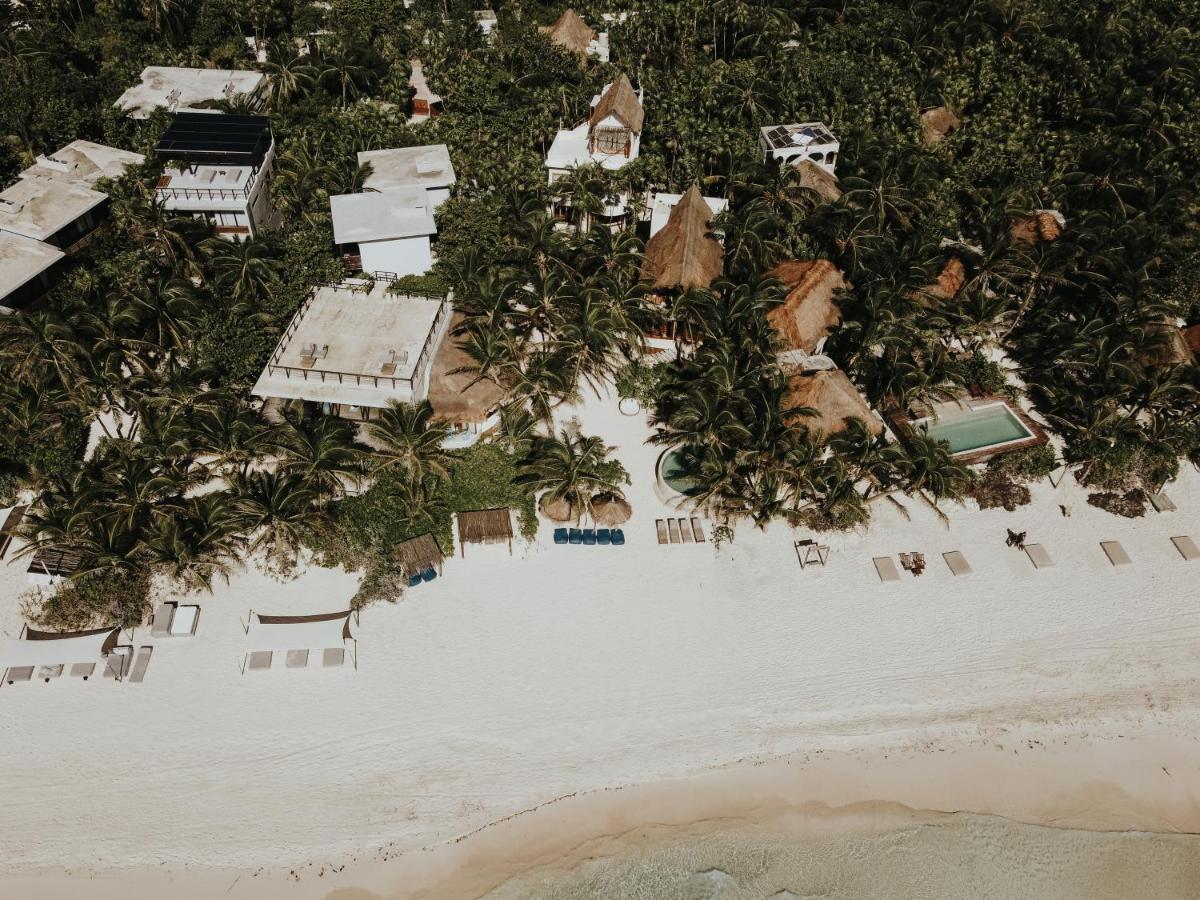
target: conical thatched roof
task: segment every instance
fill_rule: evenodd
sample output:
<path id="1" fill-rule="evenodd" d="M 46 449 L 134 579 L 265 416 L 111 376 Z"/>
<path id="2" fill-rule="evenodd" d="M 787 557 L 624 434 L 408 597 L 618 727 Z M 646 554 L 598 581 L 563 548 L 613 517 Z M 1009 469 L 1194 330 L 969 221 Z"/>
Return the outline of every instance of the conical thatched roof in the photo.
<path id="1" fill-rule="evenodd" d="M 954 256 L 949 259 L 943 267 L 936 280 L 916 292 L 915 300 L 926 305 L 952 299 L 962 287 L 966 280 L 966 272 L 964 264 L 960 258 Z"/>
<path id="2" fill-rule="evenodd" d="M 830 203 L 835 202 L 843 195 L 837 177 L 810 160 L 802 160 L 794 166 L 800 174 L 799 182 L 802 187 L 812 190 L 825 202 Z"/>
<path id="3" fill-rule="evenodd" d="M 554 43 L 572 52 L 583 53 L 587 51 L 590 43 L 598 36 L 572 8 L 567 8 L 552 25 L 539 28 Z"/>
<path id="4" fill-rule="evenodd" d="M 490 411 L 494 409 L 504 400 L 506 393 L 503 388 L 486 379 L 475 380 L 477 376 L 468 372 L 451 373 L 460 368 L 473 365 L 474 361 L 462 348 L 460 339 L 453 336 L 453 332 L 462 323 L 463 315 L 457 312 L 451 320 L 450 333 L 442 342 L 434 358 L 430 376 L 428 398 L 436 418 L 449 422 L 480 423 L 487 419 Z"/>
<path id="5" fill-rule="evenodd" d="M 792 261 L 779 263 L 770 273 L 789 289 L 784 303 L 768 311 L 768 321 L 782 335 L 788 349 L 799 349 L 811 354 L 815 352 L 818 344 L 841 322 L 841 313 L 834 299 L 835 291 L 848 286 L 840 270 L 827 260 Z"/>
<path id="6" fill-rule="evenodd" d="M 1055 240 L 1061 235 L 1064 225 L 1061 215 L 1051 210 L 1040 210 L 1033 214 L 1016 219 L 1010 226 L 1010 236 L 1015 243 L 1031 247 L 1040 241 L 1050 242 Z"/>
<path id="7" fill-rule="evenodd" d="M 960 126 L 960 120 L 946 106 L 939 106 L 927 110 L 921 113 L 921 120 L 922 142 L 927 146 L 934 146 Z"/>
<path id="8" fill-rule="evenodd" d="M 811 408 L 818 412 L 816 416 L 794 415 L 791 423 L 808 428 L 811 433 L 827 436 L 845 430 L 847 419 L 861 419 L 872 434 L 879 434 L 883 429 L 882 424 L 845 374 L 839 369 L 830 369 L 811 373 L 794 375 L 789 380 L 789 386 L 783 402 L 785 410 L 803 407 Z"/>
<path id="9" fill-rule="evenodd" d="M 701 194 L 697 185 L 693 184 L 671 211 L 668 221 L 647 243 L 640 276 L 656 290 L 685 290 L 708 287 L 723 271 L 723 246 L 709 234 L 712 211 Z"/>
<path id="10" fill-rule="evenodd" d="M 560 522 L 574 521 L 578 518 L 571 503 L 564 498 L 554 498 L 548 493 L 543 495 L 539 502 L 539 508 L 543 515 L 553 521 Z"/>
<path id="11" fill-rule="evenodd" d="M 644 109 L 626 74 L 622 73 L 604 92 L 592 112 L 589 120 L 591 125 L 595 126 L 609 116 L 613 116 L 625 126 L 635 133 L 641 133 L 644 117 Z"/>
<path id="12" fill-rule="evenodd" d="M 593 518 L 598 525 L 609 526 L 615 526 L 623 524 L 628 521 L 632 513 L 631 505 L 623 498 L 613 493 L 602 493 L 596 495 L 592 498 Z"/>
<path id="13" fill-rule="evenodd" d="M 1182 329 L 1182 334 L 1186 345 L 1191 352 L 1195 355 L 1200 354 L 1200 325 L 1194 325 Z"/>

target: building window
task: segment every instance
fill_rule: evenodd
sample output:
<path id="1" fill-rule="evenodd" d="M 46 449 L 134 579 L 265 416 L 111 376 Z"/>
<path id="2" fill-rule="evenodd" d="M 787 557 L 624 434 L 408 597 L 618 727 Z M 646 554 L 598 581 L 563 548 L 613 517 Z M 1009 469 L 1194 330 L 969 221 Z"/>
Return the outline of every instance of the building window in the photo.
<path id="1" fill-rule="evenodd" d="M 626 153 L 629 142 L 628 132 L 621 129 L 607 129 L 596 129 L 594 133 L 594 149 L 598 152 L 612 155 Z"/>

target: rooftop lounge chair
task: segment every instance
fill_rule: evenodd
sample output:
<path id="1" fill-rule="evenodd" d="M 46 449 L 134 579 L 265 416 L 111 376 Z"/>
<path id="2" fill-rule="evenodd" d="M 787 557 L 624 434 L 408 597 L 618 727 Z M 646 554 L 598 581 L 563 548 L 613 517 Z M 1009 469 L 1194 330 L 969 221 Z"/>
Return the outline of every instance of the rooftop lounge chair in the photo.
<path id="1" fill-rule="evenodd" d="M 610 545 L 611 541 L 611 529 L 603 528 L 597 530 L 596 534 L 597 544 L 602 545 Z"/>
<path id="2" fill-rule="evenodd" d="M 696 543 L 701 543 L 706 541 L 705 535 L 702 526 L 701 520 L 695 516 L 691 520 L 691 526 Z"/>
<path id="3" fill-rule="evenodd" d="M 566 528 L 557 528 L 554 530 L 553 539 L 555 544 L 568 544 L 568 533 Z"/>
<path id="4" fill-rule="evenodd" d="M 192 604 L 178 606 L 170 626 L 169 632 L 171 636 L 179 637 L 183 636 L 187 637 L 194 636 L 197 630 L 200 606 Z"/>
<path id="5" fill-rule="evenodd" d="M 679 526 L 681 537 L 683 543 L 692 543 L 694 539 L 689 519 L 679 519 Z"/>
<path id="6" fill-rule="evenodd" d="M 582 541 L 584 545 L 595 545 L 597 542 L 596 530 L 588 528 L 590 529 L 584 529 L 582 535 Z"/>
<path id="7" fill-rule="evenodd" d="M 615 546 L 623 546 L 625 543 L 625 536 L 622 529 L 613 529 L 611 535 L 611 543 Z"/>
<path id="8" fill-rule="evenodd" d="M 670 543 L 676 544 L 681 542 L 681 537 L 678 522 L 675 518 L 667 520 Z"/>
<path id="9" fill-rule="evenodd" d="M 669 541 L 668 530 L 666 522 L 659 518 L 656 522 L 657 537 L 659 544 L 667 544 Z"/>
<path id="10" fill-rule="evenodd" d="M 323 667 L 338 667 L 343 665 L 345 660 L 345 648 L 327 648 L 323 650 Z"/>
<path id="11" fill-rule="evenodd" d="M 571 528 L 569 531 L 569 543 L 573 545 L 578 545 L 583 543 L 583 534 L 581 530 L 577 528 Z"/>
<path id="12" fill-rule="evenodd" d="M 1122 546 L 1118 541 L 1107 541 L 1100 544 L 1102 548 L 1108 557 L 1112 565 L 1116 566 L 1129 565 L 1132 561 Z"/>
<path id="13" fill-rule="evenodd" d="M 433 581 L 437 576 L 437 571 L 431 567 L 425 570 L 422 574 L 423 581 L 427 583 Z"/>
<path id="14" fill-rule="evenodd" d="M 38 677 L 47 683 L 54 679 L 62 676 L 65 667 L 62 663 L 55 665 L 44 665 L 39 667 L 38 673 Z"/>
<path id="15" fill-rule="evenodd" d="M 959 551 L 951 551 L 943 554 L 943 557 L 951 571 L 956 576 L 960 576 L 970 574 L 973 570 L 963 554 Z"/>
<path id="16" fill-rule="evenodd" d="M 70 676 L 81 678 L 86 681 L 91 677 L 95 670 L 95 663 L 76 663 L 71 666 Z"/>
<path id="17" fill-rule="evenodd" d="M 153 637 L 167 637 L 170 633 L 171 626 L 176 610 L 176 603 L 172 602 L 164 602 L 157 607 L 153 616 L 151 632 Z"/>
<path id="18" fill-rule="evenodd" d="M 27 682 L 32 679 L 34 668 L 31 666 L 23 666 L 21 667 L 13 667 L 8 669 L 5 676 L 5 680 L 9 685 L 19 682 Z"/>
<path id="19" fill-rule="evenodd" d="M 129 680 L 133 683 L 141 683 L 144 679 L 153 651 L 153 647 L 149 645 L 144 645 L 139 648 L 138 653 L 133 665 Z"/>
<path id="20" fill-rule="evenodd" d="M 249 654 L 247 666 L 248 670 L 263 670 L 270 669 L 273 661 L 273 651 L 253 651 Z"/>
<path id="21" fill-rule="evenodd" d="M 286 668 L 306 668 L 309 660 L 309 650 L 305 649 L 295 649 L 287 651 L 286 659 Z"/>
<path id="22" fill-rule="evenodd" d="M 1175 503 L 1164 493 L 1151 494 L 1149 499 L 1152 506 L 1158 513 L 1173 512 L 1177 510 Z"/>
<path id="23" fill-rule="evenodd" d="M 1040 569 L 1055 565 L 1053 561 L 1044 547 L 1040 544 L 1026 544 L 1024 549 L 1031 562 L 1036 568 Z"/>
<path id="24" fill-rule="evenodd" d="M 894 560 L 890 557 L 876 557 L 873 561 L 876 569 L 881 581 L 900 581 L 900 574 L 897 568 Z"/>
<path id="25" fill-rule="evenodd" d="M 1189 561 L 1200 559 L 1200 551 L 1191 537 L 1187 536 L 1177 536 L 1170 539 L 1184 560 Z"/>
<path id="26" fill-rule="evenodd" d="M 104 678 L 110 679 L 123 680 L 128 673 L 132 662 L 132 646 L 118 646 L 111 651 L 107 658 L 104 673 Z"/>

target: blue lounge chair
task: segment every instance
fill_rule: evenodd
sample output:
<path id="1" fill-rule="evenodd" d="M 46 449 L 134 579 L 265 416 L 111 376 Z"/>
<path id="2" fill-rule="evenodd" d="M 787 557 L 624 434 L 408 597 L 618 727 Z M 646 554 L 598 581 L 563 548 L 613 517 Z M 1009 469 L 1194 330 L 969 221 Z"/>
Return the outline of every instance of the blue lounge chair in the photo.
<path id="1" fill-rule="evenodd" d="M 603 528 L 597 530 L 596 536 L 597 536 L 597 545 L 609 545 L 611 541 L 611 533 L 609 529 Z"/>
<path id="2" fill-rule="evenodd" d="M 436 578 L 437 576 L 436 570 L 433 568 L 428 568 L 422 573 L 422 577 L 425 582 L 430 582 Z"/>
<path id="3" fill-rule="evenodd" d="M 553 538 L 555 544 L 568 544 L 568 532 L 566 528 L 555 528 Z"/>
<path id="4" fill-rule="evenodd" d="M 410 576 L 408 580 L 408 587 L 416 587 L 422 583 L 422 578 L 421 573 L 417 573 Z"/>
<path id="5" fill-rule="evenodd" d="M 625 537 L 622 529 L 613 529 L 611 533 L 611 543 L 615 546 L 621 546 L 625 544 Z"/>
<path id="6" fill-rule="evenodd" d="M 571 528 L 569 531 L 569 544 L 579 544 L 583 543 L 583 538 L 581 530 L 577 528 Z"/>
<path id="7" fill-rule="evenodd" d="M 582 537 L 584 545 L 595 545 L 597 541 L 595 529 L 584 529 Z"/>

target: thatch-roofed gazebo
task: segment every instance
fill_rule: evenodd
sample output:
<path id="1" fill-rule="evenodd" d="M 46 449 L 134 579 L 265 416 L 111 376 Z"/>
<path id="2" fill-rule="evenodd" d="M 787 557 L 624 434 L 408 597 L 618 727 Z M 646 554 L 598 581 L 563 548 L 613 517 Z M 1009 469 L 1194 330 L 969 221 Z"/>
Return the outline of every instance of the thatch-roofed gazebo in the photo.
<path id="1" fill-rule="evenodd" d="M 592 499 L 593 518 L 596 524 L 608 527 L 621 525 L 628 521 L 632 514 L 632 509 L 629 503 L 620 495 L 610 492 L 596 494 Z"/>
<path id="2" fill-rule="evenodd" d="M 961 124 L 958 118 L 951 110 L 944 106 L 938 106 L 926 110 L 920 115 L 922 143 L 926 146 L 934 146 L 958 128 Z"/>
<path id="3" fill-rule="evenodd" d="M 1011 224 L 1009 229 L 1010 237 L 1014 243 L 1030 247 L 1040 242 L 1051 242 L 1057 240 L 1065 226 L 1065 220 L 1061 214 L 1053 210 L 1039 210 L 1032 214 L 1015 219 Z"/>
<path id="4" fill-rule="evenodd" d="M 795 164 L 795 168 L 799 174 L 799 183 L 801 187 L 813 191 L 824 203 L 832 203 L 840 199 L 843 193 L 838 178 L 824 168 L 809 160 L 803 160 Z"/>
<path id="5" fill-rule="evenodd" d="M 723 271 L 723 247 L 709 232 L 713 212 L 701 194 L 698 185 L 693 184 L 671 212 L 667 222 L 646 244 L 640 276 L 656 291 L 686 291 L 691 289 L 708 287 Z"/>
<path id="6" fill-rule="evenodd" d="M 482 543 L 486 544 L 507 543 L 510 555 L 512 550 L 513 529 L 511 512 L 508 507 L 481 510 L 463 511 L 457 513 L 458 531 L 461 553 L 465 558 L 465 544 L 470 543 Z"/>
<path id="7" fill-rule="evenodd" d="M 840 270 L 827 260 L 793 260 L 780 263 L 771 270 L 770 274 L 781 281 L 788 289 L 785 302 L 767 312 L 768 321 L 783 338 L 788 349 L 801 350 L 807 353 L 815 353 L 822 340 L 841 322 L 841 312 L 835 300 L 835 292 L 849 286 Z"/>
<path id="8" fill-rule="evenodd" d="M 571 52 L 578 53 L 586 53 L 592 41 L 597 38 L 597 33 L 571 8 L 567 8 L 551 26 L 542 26 L 538 29 L 548 37 L 551 42 Z"/>
<path id="9" fill-rule="evenodd" d="M 872 434 L 882 433 L 883 425 L 846 375 L 839 369 L 830 369 L 794 375 L 790 378 L 783 404 L 785 410 L 807 407 L 817 411 L 815 416 L 795 414 L 789 417 L 793 424 L 804 426 L 815 435 L 827 436 L 845 430 L 848 419 L 860 419 Z"/>
<path id="10" fill-rule="evenodd" d="M 415 575 L 432 568 L 441 574 L 444 556 L 432 533 L 426 533 L 397 544 L 394 550 L 395 558 L 400 562 L 406 575 Z"/>
<path id="11" fill-rule="evenodd" d="M 626 73 L 621 73 L 609 86 L 602 95 L 590 115 L 589 122 L 593 127 L 598 125 L 611 116 L 635 134 L 641 134 L 644 118 L 644 109 Z"/>
<path id="12" fill-rule="evenodd" d="M 428 400 L 437 419 L 457 425 L 477 429 L 495 414 L 506 395 L 506 391 L 494 382 L 469 372 L 456 371 L 476 364 L 471 356 L 463 349 L 461 340 L 453 335 L 464 319 L 463 313 L 455 313 L 451 321 L 449 336 L 442 342 L 434 358 L 429 381 Z"/>

